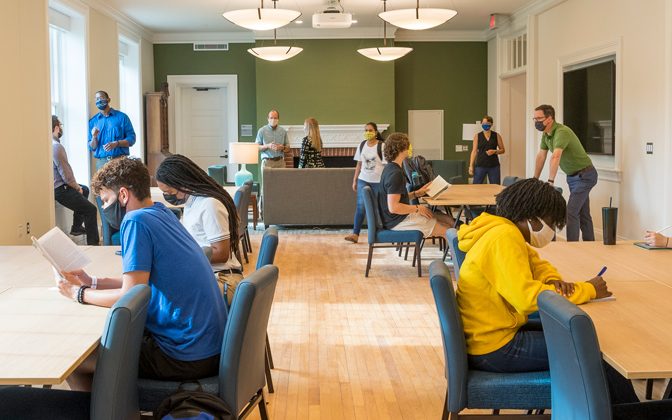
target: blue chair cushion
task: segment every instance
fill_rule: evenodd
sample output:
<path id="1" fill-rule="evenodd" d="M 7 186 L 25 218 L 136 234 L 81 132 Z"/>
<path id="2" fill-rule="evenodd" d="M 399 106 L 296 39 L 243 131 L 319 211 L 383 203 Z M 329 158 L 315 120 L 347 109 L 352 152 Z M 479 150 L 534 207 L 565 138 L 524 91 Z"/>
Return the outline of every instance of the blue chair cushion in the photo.
<path id="1" fill-rule="evenodd" d="M 139 405 L 141 411 L 154 411 L 161 403 L 165 399 L 179 390 L 181 384 L 183 390 L 195 390 L 198 388 L 196 381 L 188 382 L 164 381 L 139 378 L 138 381 Z M 216 376 L 197 380 L 204 392 L 216 395 L 219 395 L 219 378 Z"/>
<path id="2" fill-rule="evenodd" d="M 120 232 L 118 231 L 111 235 L 111 244 L 109 244 L 115 246 L 119 246 L 121 245 L 120 236 Z"/>
<path id="3" fill-rule="evenodd" d="M 406 242 L 421 242 L 423 238 L 422 233 L 416 230 L 402 231 L 386 230 L 382 230 L 377 232 L 376 237 L 376 243 Z"/>
<path id="4" fill-rule="evenodd" d="M 468 394 L 467 408 L 496 409 L 551 409 L 551 383 L 549 371 L 537 372 L 505 373 L 497 373 L 474 370 L 469 370 L 467 382 Z"/>

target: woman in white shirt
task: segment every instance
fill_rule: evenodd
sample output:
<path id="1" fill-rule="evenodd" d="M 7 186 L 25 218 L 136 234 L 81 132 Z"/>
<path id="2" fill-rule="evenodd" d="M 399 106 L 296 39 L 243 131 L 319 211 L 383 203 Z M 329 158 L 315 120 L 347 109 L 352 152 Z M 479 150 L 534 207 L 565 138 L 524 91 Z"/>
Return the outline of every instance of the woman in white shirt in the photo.
<path id="1" fill-rule="evenodd" d="M 239 222 L 236 207 L 230 195 L 213 179 L 187 157 L 176 154 L 167 157 L 159 166 L 156 173 L 157 184 L 163 193 L 166 201 L 174 205 L 185 205 L 182 223 L 200 246 L 212 248 L 211 265 L 222 286 L 227 285 L 227 295 L 230 303 L 237 284 L 243 279 L 242 266 L 239 262 Z"/>
<path id="2" fill-rule="evenodd" d="M 365 215 L 364 202 L 362 191 L 365 186 L 370 186 L 374 192 L 377 190 L 380 180 L 383 168 L 386 163 L 383 156 L 384 144 L 383 139 L 377 128 L 376 123 L 370 122 L 365 125 L 364 137 L 365 139 L 357 148 L 354 158 L 357 163 L 355 170 L 352 187 L 357 194 L 357 205 L 354 220 L 353 233 L 346 236 L 344 239 L 353 243 L 357 243 Z"/>

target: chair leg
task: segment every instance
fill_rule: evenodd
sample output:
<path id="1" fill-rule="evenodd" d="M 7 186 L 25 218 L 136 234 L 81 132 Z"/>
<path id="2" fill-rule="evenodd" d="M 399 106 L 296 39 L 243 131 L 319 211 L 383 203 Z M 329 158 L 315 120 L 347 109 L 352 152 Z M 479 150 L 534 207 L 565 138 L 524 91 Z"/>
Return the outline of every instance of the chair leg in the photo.
<path id="1" fill-rule="evenodd" d="M 397 246 L 398 252 L 398 256 L 401 257 L 404 246 L 404 243 L 398 243 L 398 248 Z"/>
<path id="2" fill-rule="evenodd" d="M 671 379 L 668 383 L 661 399 L 669 399 L 672 393 L 672 381 Z"/>
<path id="3" fill-rule="evenodd" d="M 369 247 L 367 263 L 365 273 L 365 277 L 368 277 L 371 265 L 373 249 L 373 247 L 370 243 L 369 246 Z"/>
<path id="4" fill-rule="evenodd" d="M 268 334 L 266 334 L 266 350 L 269 360 L 270 368 L 273 369 L 274 369 L 274 364 L 268 336 Z"/>
<path id="5" fill-rule="evenodd" d="M 245 261 L 245 262 L 249 264 L 249 260 L 247 251 L 247 247 L 245 243 L 246 242 L 245 235 L 242 235 L 241 246 L 242 244 L 241 248 L 242 248 Z"/>
<path id="6" fill-rule="evenodd" d="M 646 386 L 645 399 L 647 400 L 651 400 L 652 398 L 652 394 L 654 382 L 653 379 L 647 379 L 646 382 Z"/>
<path id="7" fill-rule="evenodd" d="M 245 229 L 246 242 L 248 247 L 248 252 L 252 253 L 251 242 L 249 233 L 249 229 Z"/>
<path id="8" fill-rule="evenodd" d="M 266 401 L 263 392 L 263 388 L 261 391 L 261 398 L 258 404 L 260 415 L 261 420 L 269 420 L 269 418 L 266 405 Z"/>
<path id="9" fill-rule="evenodd" d="M 449 250 L 448 246 L 447 245 L 444 249 L 442 261 L 446 262 L 444 261 L 446 260 Z"/>
<path id="10" fill-rule="evenodd" d="M 411 244 L 406 244 L 405 251 L 404 260 L 407 261 L 408 253 L 410 245 Z"/>
<path id="11" fill-rule="evenodd" d="M 449 419 L 448 406 L 447 408 L 448 400 L 448 391 L 446 391 L 446 395 L 444 399 L 444 403 L 442 416 L 442 420 L 447 420 Z"/>
<path id="12" fill-rule="evenodd" d="M 274 393 L 274 387 L 271 373 L 271 369 L 270 365 L 269 354 L 267 350 L 265 353 L 265 371 L 266 381 L 269 393 Z"/>
<path id="13" fill-rule="evenodd" d="M 414 267 L 416 266 L 417 254 L 418 248 L 416 243 L 415 249 L 414 247 L 414 252 L 412 262 L 412 267 Z M 409 242 L 409 246 L 410 248 L 410 244 Z"/>
<path id="14" fill-rule="evenodd" d="M 421 247 L 420 245 L 416 243 L 416 247 L 417 263 L 418 273 L 418 277 L 420 277 L 422 276 L 421 265 Z"/>

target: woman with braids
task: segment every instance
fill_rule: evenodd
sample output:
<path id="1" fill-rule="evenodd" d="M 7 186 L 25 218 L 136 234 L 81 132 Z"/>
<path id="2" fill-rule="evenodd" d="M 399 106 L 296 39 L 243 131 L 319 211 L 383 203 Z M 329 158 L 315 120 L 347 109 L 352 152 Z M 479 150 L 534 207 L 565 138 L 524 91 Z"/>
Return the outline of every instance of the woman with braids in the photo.
<path id="1" fill-rule="evenodd" d="M 463 322 L 470 366 L 476 369 L 500 372 L 540 371 L 549 369 L 545 340 L 542 331 L 535 331 L 525 328 L 529 314 L 537 311 L 537 296 L 544 290 L 555 290 L 576 304 L 611 295 L 604 280 L 600 276 L 585 282 L 565 283 L 558 272 L 548 261 L 542 260 L 532 247 L 540 248 L 551 242 L 557 229 L 564 228 L 566 217 L 566 204 L 561 194 L 549 184 L 535 179 L 525 179 L 505 188 L 496 198 L 497 216 L 485 213 L 476 218 L 468 225 L 462 225 L 458 233 L 459 248 L 467 253 L 460 271 L 457 293 L 457 299 Z"/>
<path id="2" fill-rule="evenodd" d="M 239 248 L 238 217 L 235 205 L 229 194 L 190 159 L 181 155 L 171 155 L 164 160 L 157 169 L 156 178 L 158 186 L 163 193 L 166 201 L 174 205 L 184 205 L 183 224 L 201 247 L 212 247 L 211 265 L 222 286 L 227 285 L 227 299 L 231 302 L 235 288 L 242 279 L 242 267 L 239 261 Z"/>

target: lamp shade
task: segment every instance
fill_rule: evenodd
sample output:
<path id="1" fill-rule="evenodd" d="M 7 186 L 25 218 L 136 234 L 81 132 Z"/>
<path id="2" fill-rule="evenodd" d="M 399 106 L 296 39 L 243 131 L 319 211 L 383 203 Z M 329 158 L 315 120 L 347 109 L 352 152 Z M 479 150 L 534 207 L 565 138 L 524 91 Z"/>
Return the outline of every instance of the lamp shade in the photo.
<path id="1" fill-rule="evenodd" d="M 246 51 L 256 57 L 262 59 L 269 61 L 283 61 L 291 58 L 297 55 L 303 51 L 303 49 L 298 47 L 282 46 L 270 46 L 266 47 L 261 47 L 251 48 Z"/>
<path id="2" fill-rule="evenodd" d="M 285 9 L 258 8 L 256 9 L 247 9 L 235 10 L 223 13 L 222 16 L 236 25 L 255 31 L 261 31 L 277 29 L 288 24 L 299 17 L 302 13 L 293 10 Z"/>
<path id="3" fill-rule="evenodd" d="M 413 30 L 423 30 L 432 28 L 442 24 L 457 15 L 457 11 L 450 9 L 428 8 L 413 8 L 411 9 L 402 9 L 383 12 L 379 14 L 380 18 L 393 25 L 404 29 Z"/>
<path id="4" fill-rule="evenodd" d="M 406 47 L 374 47 L 372 48 L 358 49 L 357 52 L 363 55 L 368 58 L 379 61 L 392 61 L 402 57 L 409 53 L 414 49 Z"/>
<path id="5" fill-rule="evenodd" d="M 237 142 L 229 144 L 229 162 L 236 164 L 254 164 L 258 163 L 259 151 L 259 144 L 252 142 Z"/>

